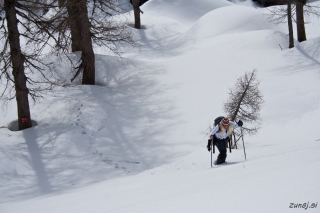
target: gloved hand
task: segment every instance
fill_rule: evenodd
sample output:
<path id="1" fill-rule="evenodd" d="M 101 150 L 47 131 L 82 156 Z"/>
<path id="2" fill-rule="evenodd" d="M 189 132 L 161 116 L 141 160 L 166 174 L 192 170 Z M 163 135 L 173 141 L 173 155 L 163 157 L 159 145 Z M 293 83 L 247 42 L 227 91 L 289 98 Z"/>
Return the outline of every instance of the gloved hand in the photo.
<path id="1" fill-rule="evenodd" d="M 240 119 L 237 124 L 238 124 L 238 126 L 242 127 L 243 125 L 243 123 Z"/>
<path id="2" fill-rule="evenodd" d="M 210 153 L 211 150 L 211 139 L 208 139 L 208 143 L 207 148 Z"/>

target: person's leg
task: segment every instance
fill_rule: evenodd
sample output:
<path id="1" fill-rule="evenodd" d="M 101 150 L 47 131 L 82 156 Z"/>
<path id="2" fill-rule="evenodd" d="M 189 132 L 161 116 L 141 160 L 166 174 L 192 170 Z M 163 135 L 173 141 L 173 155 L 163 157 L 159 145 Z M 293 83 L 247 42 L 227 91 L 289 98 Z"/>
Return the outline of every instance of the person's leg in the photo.
<path id="1" fill-rule="evenodd" d="M 219 164 L 224 163 L 227 156 L 227 153 L 226 144 L 225 140 L 219 140 L 217 139 L 216 138 L 215 143 L 219 151 L 219 154 L 217 158 L 216 164 Z"/>

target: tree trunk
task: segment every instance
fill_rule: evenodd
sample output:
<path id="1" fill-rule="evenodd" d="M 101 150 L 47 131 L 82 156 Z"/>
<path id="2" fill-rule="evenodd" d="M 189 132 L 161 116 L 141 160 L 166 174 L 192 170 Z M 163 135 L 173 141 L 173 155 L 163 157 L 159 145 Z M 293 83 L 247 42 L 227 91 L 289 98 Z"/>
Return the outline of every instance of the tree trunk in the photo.
<path id="1" fill-rule="evenodd" d="M 16 15 L 16 11 L 15 7 L 17 3 L 17 0 L 4 0 L 4 7 L 6 15 L 8 32 L 8 37 L 10 48 L 10 53 L 12 65 L 12 73 L 14 77 L 14 81 L 15 85 L 17 106 L 18 115 L 19 131 L 27 128 L 32 127 L 30 112 L 28 97 L 29 92 L 27 86 L 27 80 L 26 76 L 24 72 L 24 56 L 21 51 L 20 41 L 18 27 L 18 20 Z"/>
<path id="2" fill-rule="evenodd" d="M 72 44 L 71 43 L 72 48 L 72 52 L 81 51 L 82 51 L 82 38 L 81 27 L 80 10 L 79 5 L 80 7 L 78 0 L 68 0 L 66 5 L 68 13 L 68 22 L 70 29 L 71 34 L 71 38 Z"/>
<path id="3" fill-rule="evenodd" d="M 79 6 L 80 21 L 81 25 L 82 45 L 82 62 L 81 66 L 83 69 L 83 73 L 82 84 L 86 84 L 93 85 L 95 84 L 95 58 L 92 43 L 90 28 L 90 25 L 88 15 L 86 0 L 78 0 Z"/>
<path id="4" fill-rule="evenodd" d="M 287 2 L 287 6 L 288 20 L 289 36 L 289 48 L 293 48 L 294 46 L 293 28 L 292 21 L 292 15 L 291 0 L 288 0 Z"/>
<path id="5" fill-rule="evenodd" d="M 135 28 L 137 29 L 141 29 L 141 25 L 140 12 L 139 3 L 141 2 L 138 0 L 132 0 L 133 7 L 134 11 L 135 23 Z"/>
<path id="6" fill-rule="evenodd" d="M 58 0 L 58 4 L 60 9 L 62 8 L 65 3 L 66 0 Z"/>
<path id="7" fill-rule="evenodd" d="M 296 13 L 297 31 L 297 37 L 299 42 L 305 41 L 306 39 L 305 25 L 304 20 L 304 11 L 303 13 L 304 1 L 302 0 L 296 0 Z"/>

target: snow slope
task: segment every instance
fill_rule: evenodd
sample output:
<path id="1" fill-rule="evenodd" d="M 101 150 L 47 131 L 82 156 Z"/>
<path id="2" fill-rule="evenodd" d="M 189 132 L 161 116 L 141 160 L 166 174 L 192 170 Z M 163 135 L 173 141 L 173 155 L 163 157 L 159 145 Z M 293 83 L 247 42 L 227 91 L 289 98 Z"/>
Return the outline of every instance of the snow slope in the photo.
<path id="1" fill-rule="evenodd" d="M 0 212 L 80 212 L 242 212 L 304 212 L 306 209 L 290 209 L 290 203 L 319 203 L 320 120 L 319 75 L 320 57 L 319 53 L 320 29 L 319 20 L 314 19 L 306 26 L 308 41 L 301 43 L 295 42 L 296 47 L 288 50 L 287 24 L 275 25 L 267 21 L 268 10 L 253 7 L 250 1 L 236 1 L 237 5 L 227 0 L 211 1 L 207 0 L 183 1 L 150 0 L 140 8 L 146 13 L 142 17 L 143 30 L 134 30 L 135 37 L 142 43 L 140 52 L 127 47 L 122 59 L 107 55 L 105 48 L 96 48 L 97 86 L 80 86 L 74 85 L 58 88 L 48 94 L 42 102 L 32 106 L 32 116 L 40 125 L 21 132 L 13 132 L 0 128 Z M 242 146 L 228 155 L 228 164 L 210 169 L 210 154 L 205 150 L 207 132 L 215 117 L 223 114 L 222 105 L 227 99 L 228 89 L 233 86 L 237 78 L 253 68 L 257 68 L 265 103 L 262 110 L 263 123 L 258 135 L 245 137 L 247 158 L 245 162 Z M 0 120 L 0 127 L 15 119 L 14 103 L 5 118 Z M 68 64 L 59 61 L 59 72 L 68 73 Z M 319 208 L 309 208 L 307 212 L 319 212 Z M 133 14 L 126 14 L 131 20 Z"/>
<path id="2" fill-rule="evenodd" d="M 319 197 L 317 176 L 319 178 L 319 146 L 316 150 L 308 149 L 284 153 L 277 155 L 252 159 L 246 162 L 234 162 L 211 169 L 208 165 L 209 155 L 204 158 L 203 150 L 198 150 L 182 160 L 127 178 L 118 178 L 80 189 L 74 190 L 68 193 L 51 195 L 3 206 L 5 212 L 19 212 L 23 209 L 28 209 L 28 212 L 46 212 L 50 213 L 59 212 L 63 213 L 74 212 L 84 213 L 89 212 L 97 212 L 101 213 L 110 212 L 153 212 L 157 213 L 170 212 L 210 212 L 214 211 L 221 212 L 260 212 L 264 213 L 271 212 L 305 212 L 305 209 L 289 209 L 290 203 L 303 203 L 308 202 L 317 204 Z M 307 212 L 319 212 L 317 208 L 309 208 Z M 237 152 L 232 154 L 237 156 L 237 160 L 241 159 L 241 154 Z"/>

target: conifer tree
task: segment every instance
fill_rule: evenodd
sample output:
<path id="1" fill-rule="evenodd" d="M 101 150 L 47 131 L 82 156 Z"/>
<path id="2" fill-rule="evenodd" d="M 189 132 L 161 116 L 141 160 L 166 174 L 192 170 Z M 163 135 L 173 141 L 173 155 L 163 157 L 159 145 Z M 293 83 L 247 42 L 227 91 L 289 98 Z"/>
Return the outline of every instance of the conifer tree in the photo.
<path id="1" fill-rule="evenodd" d="M 134 46 L 136 42 L 132 39 L 131 30 L 125 24 L 113 20 L 113 16 L 122 13 L 121 5 L 115 0 L 59 0 L 58 2 L 60 10 L 50 24 L 52 28 L 52 34 L 58 33 L 56 42 L 57 49 L 64 53 L 68 52 L 71 43 L 72 52 L 81 51 L 81 62 L 77 69 L 75 76 L 71 79 L 72 81 L 82 73 L 82 84 L 95 84 L 95 59 L 93 45 L 101 46 L 105 46 L 117 55 L 121 54 L 120 48 L 122 44 L 127 43 Z"/>
<path id="2" fill-rule="evenodd" d="M 260 115 L 260 111 L 261 107 L 264 102 L 263 97 L 258 87 L 260 83 L 257 78 L 257 71 L 255 68 L 252 72 L 248 72 L 243 76 L 239 77 L 233 88 L 229 89 L 229 96 L 228 100 L 224 104 L 224 110 L 227 114 L 231 121 L 242 120 L 244 124 L 241 129 L 242 133 L 234 131 L 233 136 L 233 148 L 236 147 L 237 141 L 245 134 L 256 134 L 260 127 L 260 122 L 261 120 Z"/>
<path id="3" fill-rule="evenodd" d="M 294 46 L 294 36 L 292 24 L 293 20 L 296 24 L 297 28 L 297 39 L 300 43 L 308 39 L 306 38 L 305 21 L 305 17 L 312 16 L 310 15 L 319 17 L 320 15 L 319 10 L 320 8 L 316 6 L 312 6 L 308 4 L 307 0 L 286 0 L 286 4 L 287 5 L 283 6 L 284 5 L 273 7 L 269 9 L 270 13 L 268 20 L 276 24 L 283 23 L 288 23 L 289 35 L 289 48 L 295 47 Z M 283 1 L 279 2 L 283 3 Z"/>
<path id="4" fill-rule="evenodd" d="M 47 3 L 50 4 L 48 0 L 35 0 L 31 1 L 15 0 L 5 0 L 0 2 L 0 62 L 0 82 L 2 86 L 0 96 L 1 99 L 6 102 L 15 98 L 17 102 L 17 109 L 19 130 L 23 130 L 32 126 L 29 102 L 29 96 L 35 101 L 41 96 L 41 92 L 46 89 L 50 89 L 54 83 L 50 78 L 49 73 L 45 71 L 44 66 L 49 66 L 42 59 L 41 54 L 46 44 L 48 44 L 49 37 L 35 36 L 35 34 L 46 34 L 46 29 L 42 29 L 38 24 L 40 20 L 44 17 L 47 10 L 45 6 Z M 23 37 L 23 42 L 20 41 Z"/>
<path id="5" fill-rule="evenodd" d="M 306 5 L 307 0 L 295 0 L 296 4 L 296 15 L 297 33 L 297 37 L 299 42 L 301 42 L 307 40 L 306 35 L 305 29 L 304 12 L 304 5 Z"/>
<path id="6" fill-rule="evenodd" d="M 292 15 L 292 0 L 287 0 L 287 9 L 288 21 L 289 37 L 289 48 L 293 48 L 294 46 L 294 39 L 293 32 Z"/>
<path id="7" fill-rule="evenodd" d="M 135 28 L 137 29 L 141 29 L 141 23 L 140 12 L 143 12 L 140 9 L 140 0 L 132 0 L 133 10 L 134 10 L 135 24 Z"/>

